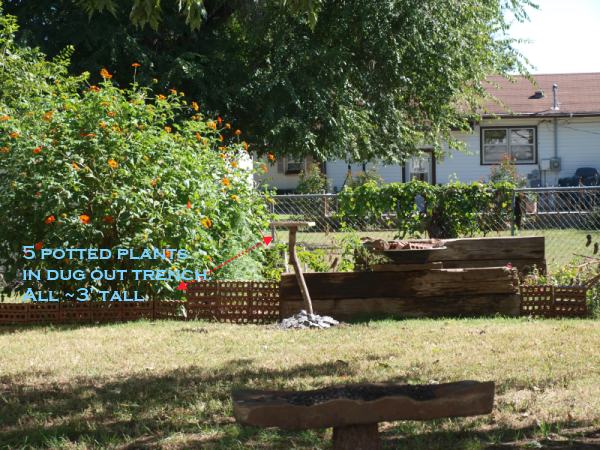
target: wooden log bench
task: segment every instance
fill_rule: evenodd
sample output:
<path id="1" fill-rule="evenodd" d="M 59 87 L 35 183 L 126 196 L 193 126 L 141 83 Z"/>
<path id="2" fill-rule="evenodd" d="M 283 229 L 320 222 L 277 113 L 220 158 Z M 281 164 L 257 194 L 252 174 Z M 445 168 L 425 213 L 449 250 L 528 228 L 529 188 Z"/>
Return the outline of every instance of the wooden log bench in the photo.
<path id="1" fill-rule="evenodd" d="M 492 411 L 494 396 L 494 382 L 461 381 L 452 383 L 432 385 L 366 384 L 340 386 L 308 391 L 296 391 L 239 390 L 233 392 L 233 409 L 236 420 L 241 424 L 259 427 L 276 427 L 288 430 L 301 430 L 327 428 L 333 427 L 333 450 L 375 450 L 380 448 L 378 422 L 401 420 L 426 420 L 487 414 Z"/>

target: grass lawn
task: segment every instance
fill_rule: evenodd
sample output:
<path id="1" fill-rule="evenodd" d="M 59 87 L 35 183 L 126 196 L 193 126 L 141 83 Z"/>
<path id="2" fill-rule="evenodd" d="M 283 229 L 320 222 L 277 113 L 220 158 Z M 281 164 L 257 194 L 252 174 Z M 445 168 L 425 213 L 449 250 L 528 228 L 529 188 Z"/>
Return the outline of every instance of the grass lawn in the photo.
<path id="1" fill-rule="evenodd" d="M 307 389 L 348 382 L 387 381 L 418 383 L 442 382 L 466 379 L 497 381 L 495 409 L 490 416 L 419 423 L 401 422 L 381 424 L 385 448 L 409 449 L 598 448 L 600 444 L 600 328 L 595 320 L 533 320 L 500 319 L 375 321 L 322 331 L 283 332 L 271 326 L 242 326 L 196 322 L 142 322 L 110 325 L 0 328 L 0 448 L 122 448 L 315 449 L 328 448 L 331 429 L 296 433 L 240 427 L 233 420 L 230 399 L 232 387 Z"/>

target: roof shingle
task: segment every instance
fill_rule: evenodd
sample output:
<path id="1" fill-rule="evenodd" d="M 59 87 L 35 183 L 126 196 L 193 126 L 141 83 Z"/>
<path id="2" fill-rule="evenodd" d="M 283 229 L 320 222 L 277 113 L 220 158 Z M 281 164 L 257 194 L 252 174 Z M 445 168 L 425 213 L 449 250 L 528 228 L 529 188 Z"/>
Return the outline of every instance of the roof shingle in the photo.
<path id="1" fill-rule="evenodd" d="M 600 73 L 575 73 L 571 74 L 545 74 L 531 75 L 538 85 L 536 86 L 523 76 L 516 76 L 514 83 L 500 76 L 490 76 L 485 86 L 488 92 L 503 102 L 505 106 L 496 102 L 488 102 L 483 115 L 600 115 Z M 555 82 L 558 86 L 559 111 L 552 110 L 553 100 L 552 86 Z M 541 90 L 545 93 L 543 98 L 533 98 L 534 92 Z"/>

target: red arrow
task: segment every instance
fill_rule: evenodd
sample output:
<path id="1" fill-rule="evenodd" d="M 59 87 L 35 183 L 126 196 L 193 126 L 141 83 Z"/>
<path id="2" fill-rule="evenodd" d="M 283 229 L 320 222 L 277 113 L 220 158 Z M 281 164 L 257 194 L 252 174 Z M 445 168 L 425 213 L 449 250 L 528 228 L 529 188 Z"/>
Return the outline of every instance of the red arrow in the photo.
<path id="1" fill-rule="evenodd" d="M 242 256 L 254 250 L 264 244 L 266 247 L 269 246 L 273 239 L 273 237 L 269 236 L 263 236 L 262 241 L 257 243 L 250 247 L 240 252 L 230 259 L 223 262 L 214 268 L 207 271 L 206 270 L 206 274 L 210 274 L 214 273 L 218 270 Z M 176 289 L 182 291 L 187 291 L 187 283 L 182 281 Z"/>

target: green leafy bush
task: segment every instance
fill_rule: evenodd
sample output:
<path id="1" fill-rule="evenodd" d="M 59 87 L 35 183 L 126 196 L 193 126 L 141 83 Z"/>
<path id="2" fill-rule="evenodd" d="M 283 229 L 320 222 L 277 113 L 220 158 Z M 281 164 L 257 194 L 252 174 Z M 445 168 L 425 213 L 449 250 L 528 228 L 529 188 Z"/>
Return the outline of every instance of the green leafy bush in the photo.
<path id="1" fill-rule="evenodd" d="M 329 190 L 329 182 L 326 176 L 321 171 L 318 165 L 314 164 L 306 171 L 302 171 L 299 176 L 299 182 L 297 186 L 296 191 L 301 194 L 315 194 L 324 193 Z"/>
<path id="2" fill-rule="evenodd" d="M 392 183 L 379 186 L 373 180 L 355 188 L 346 188 L 339 194 L 339 215 L 342 220 L 349 219 L 365 221 L 369 223 L 380 223 L 387 216 L 388 225 L 397 227 L 400 237 L 421 235 L 426 232 L 430 237 L 447 238 L 472 235 L 510 228 L 512 213 L 512 196 L 514 185 L 507 182 L 492 184 L 473 183 L 467 184 L 456 182 L 438 186 L 417 180 L 407 183 Z"/>
<path id="3" fill-rule="evenodd" d="M 25 267 L 33 269 L 147 269 L 152 268 L 209 269 L 260 240 L 260 230 L 266 226 L 266 209 L 263 200 L 251 185 L 252 169 L 239 167 L 247 163 L 247 144 L 241 140 L 241 133 L 219 119 L 211 120 L 200 113 L 197 103 L 186 101 L 183 93 L 174 91 L 156 96 L 135 84 L 125 89 L 114 86 L 109 71 L 101 70 L 103 80 L 97 87 L 86 84 L 87 74 L 77 77 L 66 77 L 66 57 L 49 62 L 37 51 L 19 48 L 11 39 L 16 27 L 13 19 L 0 13 L 0 53 L 8 58 L 0 57 L 0 172 L 0 265 L 6 268 L 5 278 L 9 283 L 19 278 L 19 272 Z M 161 260 L 93 261 L 71 260 L 51 261 L 24 261 L 22 248 L 27 245 L 35 245 L 35 249 L 63 247 L 148 248 L 186 249 L 190 258 L 175 260 L 171 254 Z M 168 296 L 177 282 L 110 282 L 113 289 L 134 289 L 149 297 Z M 241 268 L 245 278 L 251 278 L 260 270 L 251 253 L 241 265 L 239 260 L 214 273 L 214 277 L 238 277 L 237 268 Z M 64 290 L 73 288 L 73 282 L 47 281 L 43 289 Z"/>

